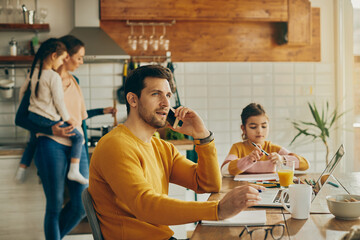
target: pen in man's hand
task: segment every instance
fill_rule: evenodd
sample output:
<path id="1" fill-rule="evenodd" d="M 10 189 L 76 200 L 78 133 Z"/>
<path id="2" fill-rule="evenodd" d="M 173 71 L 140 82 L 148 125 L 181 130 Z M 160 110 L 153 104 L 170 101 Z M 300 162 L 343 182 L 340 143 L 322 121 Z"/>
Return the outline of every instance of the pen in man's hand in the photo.
<path id="1" fill-rule="evenodd" d="M 265 151 L 262 149 L 257 145 L 253 142 L 251 142 L 253 146 L 254 146 L 261 150 L 261 152 L 262 152 L 267 156 L 269 156 L 269 154 Z"/>

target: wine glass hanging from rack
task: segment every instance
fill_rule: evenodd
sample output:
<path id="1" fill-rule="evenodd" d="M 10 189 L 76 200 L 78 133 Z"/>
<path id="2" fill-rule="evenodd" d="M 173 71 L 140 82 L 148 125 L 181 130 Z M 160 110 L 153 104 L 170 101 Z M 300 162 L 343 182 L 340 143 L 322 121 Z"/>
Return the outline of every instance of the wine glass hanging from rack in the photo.
<path id="1" fill-rule="evenodd" d="M 169 51 L 170 40 L 166 35 L 166 26 L 171 26 L 175 24 L 175 20 L 168 22 L 130 22 L 128 19 L 125 24 L 130 27 L 130 34 L 128 37 L 128 45 L 132 51 L 141 50 L 142 52 L 146 52 L 149 50 L 156 52 L 162 50 Z M 134 27 L 141 27 L 141 35 L 138 37 L 134 35 Z M 163 28 L 162 35 L 158 36 L 156 33 L 156 26 L 162 26 Z M 151 35 L 147 36 L 147 32 L 149 33 L 150 31 L 145 31 L 145 27 L 152 27 Z"/>

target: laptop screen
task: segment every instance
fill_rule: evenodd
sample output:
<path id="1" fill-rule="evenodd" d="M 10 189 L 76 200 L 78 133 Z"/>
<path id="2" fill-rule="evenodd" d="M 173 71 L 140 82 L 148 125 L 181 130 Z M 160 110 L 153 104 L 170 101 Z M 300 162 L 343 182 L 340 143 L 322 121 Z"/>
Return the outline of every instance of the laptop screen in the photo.
<path id="1" fill-rule="evenodd" d="M 335 169 L 338 164 L 345 153 L 343 145 L 341 145 L 333 157 L 324 170 L 315 184 L 313 188 L 314 195 L 313 198 L 314 199 L 315 197 L 319 192 L 321 188 L 327 181 L 329 177 Z"/>

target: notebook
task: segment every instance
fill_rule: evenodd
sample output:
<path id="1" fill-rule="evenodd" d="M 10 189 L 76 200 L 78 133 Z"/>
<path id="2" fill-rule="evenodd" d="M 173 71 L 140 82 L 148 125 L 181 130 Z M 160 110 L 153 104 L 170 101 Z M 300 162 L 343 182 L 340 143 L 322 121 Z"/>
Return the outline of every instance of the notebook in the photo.
<path id="1" fill-rule="evenodd" d="M 234 177 L 234 181 L 264 181 L 277 180 L 278 178 L 277 173 L 267 173 L 265 174 L 241 174 L 237 175 Z"/>
<path id="2" fill-rule="evenodd" d="M 262 225 L 266 224 L 266 210 L 258 210 L 254 211 L 242 211 L 238 214 L 233 217 L 224 220 L 216 221 L 209 221 L 205 220 L 201 221 L 202 226 L 203 225 L 214 226 L 239 226 L 248 225 L 246 226 L 253 225 Z"/>
<path id="3" fill-rule="evenodd" d="M 318 179 L 313 188 L 312 200 L 313 202 L 316 196 L 317 196 L 321 189 L 326 183 L 330 176 L 333 172 L 345 153 L 343 145 L 341 145 L 324 170 Z M 267 190 L 261 193 L 260 194 L 260 195 L 262 199 L 257 206 L 266 207 L 282 207 L 282 205 L 280 199 L 282 189 L 267 189 Z M 285 195 L 284 202 L 288 204 L 289 204 L 289 197 L 286 193 Z M 325 182 L 321 183 L 321 178 L 325 175 L 329 175 Z"/>

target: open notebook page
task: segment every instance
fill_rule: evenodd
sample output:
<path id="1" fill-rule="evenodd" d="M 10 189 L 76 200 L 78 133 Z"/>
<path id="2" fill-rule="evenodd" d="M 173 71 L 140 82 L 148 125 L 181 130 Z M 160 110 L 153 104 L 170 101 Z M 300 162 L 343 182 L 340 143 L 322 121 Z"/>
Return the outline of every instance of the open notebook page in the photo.
<path id="1" fill-rule="evenodd" d="M 252 211 L 243 211 L 233 217 L 224 220 L 218 221 L 209 221 L 205 220 L 201 221 L 202 226 L 203 225 L 220 226 L 233 226 L 254 225 L 262 225 L 266 224 L 266 210 L 256 210 Z"/>

